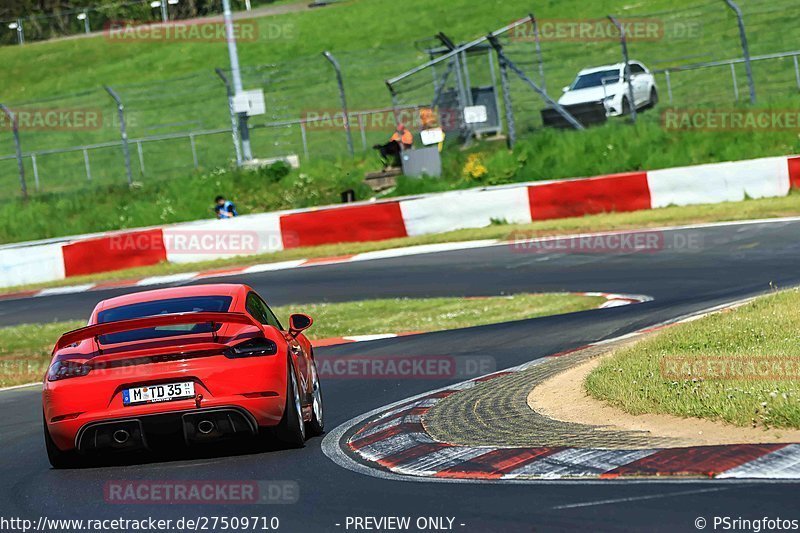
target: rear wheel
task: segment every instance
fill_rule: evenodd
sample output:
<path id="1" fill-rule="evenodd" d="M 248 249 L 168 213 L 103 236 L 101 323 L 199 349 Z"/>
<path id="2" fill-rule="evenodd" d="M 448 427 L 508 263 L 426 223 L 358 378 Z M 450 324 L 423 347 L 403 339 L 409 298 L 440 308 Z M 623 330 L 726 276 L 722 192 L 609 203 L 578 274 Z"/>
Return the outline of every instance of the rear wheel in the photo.
<path id="1" fill-rule="evenodd" d="M 314 436 L 321 435 L 324 431 L 323 401 L 320 381 L 318 372 L 315 361 L 313 362 L 312 403 L 312 417 L 307 426 L 307 434 Z"/>
<path id="2" fill-rule="evenodd" d="M 66 452 L 61 450 L 57 447 L 50 434 L 43 416 L 43 430 L 46 449 L 49 461 L 52 467 L 56 469 L 75 468 L 80 466 L 81 462 L 77 452 L 73 451 Z"/>
<path id="3" fill-rule="evenodd" d="M 292 365 L 290 362 L 287 366 L 287 386 L 286 405 L 282 419 L 277 428 L 277 437 L 283 442 L 298 447 L 304 446 L 306 436 L 305 425 L 302 413 L 301 397 Z"/>
<path id="4" fill-rule="evenodd" d="M 649 100 L 648 101 L 647 108 L 650 109 L 655 108 L 658 103 L 659 99 L 657 89 L 653 87 L 650 92 Z"/>

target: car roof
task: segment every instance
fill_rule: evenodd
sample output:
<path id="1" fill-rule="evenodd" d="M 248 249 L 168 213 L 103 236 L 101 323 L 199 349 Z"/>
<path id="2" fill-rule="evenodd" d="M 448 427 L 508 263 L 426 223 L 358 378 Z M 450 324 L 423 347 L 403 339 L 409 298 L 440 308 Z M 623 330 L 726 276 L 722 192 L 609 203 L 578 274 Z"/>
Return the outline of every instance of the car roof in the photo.
<path id="1" fill-rule="evenodd" d="M 102 310 L 132 304 L 144 302 L 175 298 L 199 296 L 234 296 L 241 291 L 250 289 L 247 285 L 239 284 L 201 284 L 197 285 L 183 286 L 137 292 L 107 299 L 100 302 L 95 309 L 96 313 Z"/>
<path id="2" fill-rule="evenodd" d="M 617 63 L 601 66 L 588 68 L 581 70 L 578 74 L 579 76 L 609 70 L 619 70 L 625 67 L 625 63 Z M 634 60 L 630 60 L 630 63 L 635 63 L 642 64 L 638 61 Z"/>

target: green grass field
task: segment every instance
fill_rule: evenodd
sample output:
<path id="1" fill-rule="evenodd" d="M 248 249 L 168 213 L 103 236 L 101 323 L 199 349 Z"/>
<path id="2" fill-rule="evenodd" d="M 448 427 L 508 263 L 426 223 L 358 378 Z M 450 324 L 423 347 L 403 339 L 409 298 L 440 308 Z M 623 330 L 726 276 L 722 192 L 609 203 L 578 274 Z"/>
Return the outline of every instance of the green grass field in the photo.
<path id="1" fill-rule="evenodd" d="M 406 332 L 425 332 L 474 326 L 585 310 L 597 307 L 603 302 L 603 298 L 554 293 L 550 294 L 522 294 L 499 297 L 475 298 L 389 299 L 339 303 L 324 303 L 281 306 L 272 309 L 284 323 L 292 312 L 306 312 L 314 317 L 315 323 L 307 333 L 311 340 L 354 335 Z M 36 382 L 41 379 L 50 361 L 52 346 L 62 333 L 83 326 L 85 322 L 65 321 L 46 324 L 24 325 L 0 328 L 0 387 Z"/>
<path id="2" fill-rule="evenodd" d="M 133 174 L 142 187 L 131 192 L 126 187 L 122 154 L 118 147 L 88 151 L 92 180 L 87 180 L 83 153 L 37 156 L 41 190 L 27 205 L 12 199 L 0 208 L 0 243 L 206 217 L 210 201 L 219 191 L 235 198 L 246 213 L 336 202 L 342 190 L 354 188 L 361 199 L 370 195 L 360 183 L 364 173 L 377 167 L 375 155 L 363 152 L 360 136 L 355 134 L 356 158 L 347 158 L 343 133 L 322 127 L 308 130 L 310 160 L 303 155 L 298 127 L 262 128 L 265 123 L 299 118 L 310 112 L 335 112 L 340 107 L 332 69 L 319 52 L 330 49 L 342 64 L 351 111 L 390 105 L 384 80 L 428 59 L 421 49 L 436 32 L 443 31 L 458 42 L 470 39 L 526 15 L 531 6 L 519 0 L 483 3 L 466 0 L 391 2 L 387 0 L 349 0 L 325 8 L 256 19 L 258 38 L 239 42 L 245 88 L 265 88 L 268 114 L 251 120 L 255 156 L 300 154 L 303 166 L 276 183 L 260 181 L 258 177 L 225 173 L 233 154 L 230 136 L 223 133 L 195 138 L 199 168 L 195 171 L 188 139 L 141 144 L 145 167 L 140 167 L 136 143 L 132 145 Z M 118 41 L 99 36 L 0 48 L 0 59 L 6 70 L 0 90 L 0 101 L 19 109 L 100 109 L 103 126 L 93 130 L 22 131 L 23 150 L 33 151 L 115 140 L 119 138 L 115 109 L 101 85 L 112 85 L 124 99 L 131 139 L 229 126 L 224 88 L 212 69 L 228 65 L 226 43 L 161 40 Z M 511 91 L 521 141 L 512 154 L 500 143 L 480 143 L 464 153 L 452 145 L 445 152 L 443 180 L 402 180 L 394 195 L 498 183 L 589 175 L 800 152 L 800 139 L 795 131 L 665 131 L 658 110 L 643 114 L 637 128 L 618 120 L 583 133 L 537 130 L 540 100 L 513 76 Z M 536 6 L 538 19 L 581 21 L 614 13 L 626 18 L 649 17 L 663 28 L 659 39 L 630 42 L 631 55 L 654 68 L 741 56 L 735 20 L 722 2 L 697 6 L 687 1 L 648 0 L 632 6 L 621 0 L 567 1 Z M 613 39 L 590 41 L 555 39 L 542 42 L 547 89 L 555 98 L 581 67 L 619 61 L 619 47 Z M 800 49 L 800 41 L 790 18 L 781 14 L 793 4 L 789 1 L 742 0 L 753 54 Z M 730 72 L 728 68 L 672 74 L 674 106 L 742 106 L 734 101 Z M 800 101 L 790 59 L 755 63 L 760 107 L 794 110 Z M 431 100 L 432 85 L 428 71 L 399 87 L 401 103 L 422 103 Z M 536 79 L 533 44 L 527 39 L 506 39 L 508 55 Z M 0 187 L 11 197 L 18 191 L 16 162 L 0 159 Z M 464 177 L 465 159 L 475 152 L 484 161 L 487 173 L 474 179 Z M 370 127 L 366 133 L 367 147 L 387 137 L 394 125 Z M 476 58 L 469 64 L 476 84 L 487 82 L 485 59 Z M 0 135 L 0 155 L 14 153 L 10 135 Z M 26 167 L 30 190 L 34 190 L 32 161 L 28 157 Z M 668 105 L 664 77 L 660 78 L 662 106 Z M 747 89 L 741 68 L 736 77 L 743 96 Z"/>
<path id="3" fill-rule="evenodd" d="M 794 289 L 758 299 L 743 307 L 670 328 L 614 355 L 588 376 L 585 386 L 591 395 L 633 414 L 658 413 L 725 421 L 736 425 L 769 428 L 800 428 L 800 335 L 797 330 L 800 291 Z"/>
<path id="4" fill-rule="evenodd" d="M 361 53 L 366 61 L 352 61 L 366 70 L 354 72 L 348 79 L 354 102 L 371 99 L 372 103 L 388 104 L 388 94 L 383 86 L 383 78 L 399 73 L 425 59 L 425 54 L 414 49 L 413 42 L 444 31 L 456 41 L 471 39 L 529 14 L 532 5 L 520 0 L 490 2 L 409 0 L 401 4 L 387 0 L 348 0 L 326 8 L 257 19 L 257 38 L 239 43 L 241 64 L 246 67 L 316 58 L 325 49 L 344 55 Z M 7 46 L 0 48 L 0 59 L 6 68 L 2 97 L 11 103 L 85 91 L 105 84 L 114 85 L 153 83 L 193 75 L 228 63 L 225 42 L 153 41 L 115 41 L 100 35 L 93 38 L 34 43 L 26 47 Z M 665 27 L 662 38 L 631 43 L 631 54 L 651 63 L 688 62 L 689 57 L 739 57 L 736 23 L 724 5 L 694 9 L 691 1 L 648 0 L 633 6 L 622 0 L 598 0 L 589 4 L 576 0 L 536 5 L 538 18 L 582 20 L 602 18 L 611 13 L 630 18 L 650 15 Z M 785 1 L 741 0 L 740 4 L 747 15 L 753 54 L 795 49 L 799 42 L 791 18 L 780 14 L 793 3 Z M 552 40 L 548 60 L 567 59 L 564 70 L 549 83 L 553 91 L 573 78 L 577 66 L 586 62 L 590 52 L 616 50 L 616 43 Z M 670 25 L 701 22 L 692 34 L 680 35 Z M 663 50 L 666 39 L 677 49 Z M 391 64 L 381 54 L 392 56 Z"/>

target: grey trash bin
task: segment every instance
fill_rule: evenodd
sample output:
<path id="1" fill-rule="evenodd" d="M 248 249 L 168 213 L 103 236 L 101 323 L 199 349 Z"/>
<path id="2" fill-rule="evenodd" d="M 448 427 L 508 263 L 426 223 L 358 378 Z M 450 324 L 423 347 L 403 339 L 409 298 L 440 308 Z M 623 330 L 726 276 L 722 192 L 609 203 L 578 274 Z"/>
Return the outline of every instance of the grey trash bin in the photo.
<path id="1" fill-rule="evenodd" d="M 410 177 L 418 177 L 425 175 L 436 177 L 440 177 L 442 170 L 440 153 L 437 145 L 424 148 L 403 151 L 401 159 L 402 163 L 403 174 Z"/>

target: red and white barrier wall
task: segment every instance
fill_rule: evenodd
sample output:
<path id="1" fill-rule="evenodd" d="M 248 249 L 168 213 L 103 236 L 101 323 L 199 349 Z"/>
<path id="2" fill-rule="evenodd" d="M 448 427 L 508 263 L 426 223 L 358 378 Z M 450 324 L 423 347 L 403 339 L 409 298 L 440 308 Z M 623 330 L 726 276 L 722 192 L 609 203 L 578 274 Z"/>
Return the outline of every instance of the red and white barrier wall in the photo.
<path id="1" fill-rule="evenodd" d="M 269 253 L 291 248 L 346 242 L 364 242 L 489 226 L 493 220 L 517 223 L 609 212 L 621 212 L 664 207 L 737 201 L 745 199 L 786 196 L 791 188 L 800 188 L 800 157 L 778 157 L 594 177 L 431 194 L 412 198 L 293 211 L 247 215 L 224 221 L 210 220 L 64 239 L 58 242 L 28 243 L 0 247 L 0 286 L 12 286 L 63 279 L 68 277 L 156 264 L 160 262 L 189 263 L 235 256 Z"/>
<path id="2" fill-rule="evenodd" d="M 166 260 L 172 263 L 189 263 L 212 260 L 234 256 L 270 253 L 282 250 L 287 247 L 281 231 L 281 216 L 277 213 L 263 213 L 243 216 L 223 221 L 214 219 L 170 225 L 163 228 L 163 247 L 166 253 Z M 236 241 L 225 240 L 232 235 L 236 236 Z"/>
<path id="3" fill-rule="evenodd" d="M 523 223 L 531 221 L 531 211 L 526 187 L 515 187 L 447 192 L 414 199 L 400 201 L 399 206 L 406 233 L 410 236 L 451 231 L 457 229 L 486 227 L 494 220 L 504 220 L 510 223 Z"/>
<path id="4" fill-rule="evenodd" d="M 63 244 L 58 243 L 54 244 L 42 244 L 29 246 L 0 249 L 0 286 L 13 286 L 62 279 L 66 277 L 62 248 Z"/>
<path id="5" fill-rule="evenodd" d="M 746 198 L 759 198 L 785 196 L 790 189 L 790 165 L 788 161 L 793 161 L 792 166 L 799 158 L 774 157 L 762 159 L 659 170 L 647 172 L 647 183 L 651 199 L 651 208 L 665 207 L 671 205 L 684 205 L 733 201 L 740 201 Z"/>

